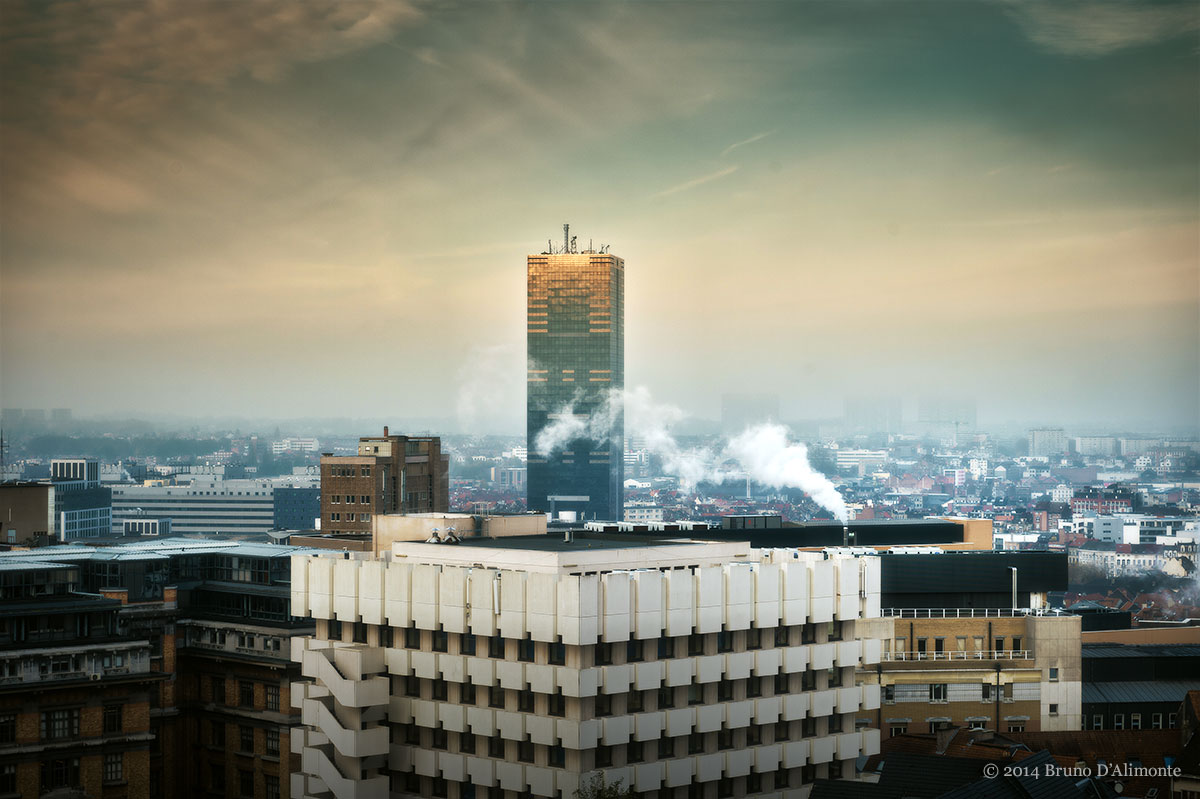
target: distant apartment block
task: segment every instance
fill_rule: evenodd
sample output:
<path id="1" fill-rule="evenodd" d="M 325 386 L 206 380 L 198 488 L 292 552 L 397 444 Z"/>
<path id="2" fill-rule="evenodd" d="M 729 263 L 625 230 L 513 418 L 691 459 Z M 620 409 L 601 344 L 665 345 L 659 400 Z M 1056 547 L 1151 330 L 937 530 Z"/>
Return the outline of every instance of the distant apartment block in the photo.
<path id="1" fill-rule="evenodd" d="M 278 441 L 272 442 L 272 454 L 276 456 L 291 452 L 294 453 L 300 453 L 305 452 L 314 453 L 319 451 L 320 443 L 316 438 L 304 437 L 298 438 L 285 438 Z"/>
<path id="2" fill-rule="evenodd" d="M 293 742 L 302 764 L 292 778 L 292 796 L 421 797 L 517 796 L 566 797 L 598 773 L 645 796 L 802 796 L 817 778 L 853 777 L 857 758 L 878 752 L 878 730 L 855 728 L 855 717 L 878 710 L 878 687 L 855 685 L 855 670 L 874 668 L 880 657 L 878 640 L 861 638 L 858 624 L 878 613 L 878 574 L 872 561 L 785 550 L 759 553 L 743 544 L 577 534 L 567 540 L 542 536 L 464 540 L 457 545 L 405 543 L 379 559 L 303 556 L 292 561 L 293 608 L 318 620 L 316 636 L 293 640 L 293 655 L 308 681 L 293 688 L 305 722 Z"/>
<path id="3" fill-rule="evenodd" d="M 845 449 L 838 449 L 835 454 L 837 469 L 850 469 L 860 476 L 882 467 L 888 461 L 888 454 L 885 450 Z"/>
<path id="4" fill-rule="evenodd" d="M 771 422 L 780 422 L 780 399 L 778 394 L 768 393 L 727 393 L 722 395 L 721 406 L 721 425 L 722 433 L 728 436 L 736 436 L 751 426 Z"/>
<path id="5" fill-rule="evenodd" d="M 1074 439 L 1074 450 L 1077 454 L 1086 456 L 1109 457 L 1115 455 L 1117 451 L 1117 439 L 1111 436 L 1081 436 Z"/>
<path id="6" fill-rule="evenodd" d="M 1067 439 L 1064 431 L 1060 428 L 1040 428 L 1029 430 L 1030 455 L 1038 457 L 1051 457 L 1065 454 L 1067 450 Z"/>
<path id="7" fill-rule="evenodd" d="M 1145 438 L 1119 438 L 1119 454 L 1123 457 L 1134 457 L 1145 454 L 1161 445 L 1161 439 Z"/>
<path id="8" fill-rule="evenodd" d="M 360 438 L 357 456 L 321 455 L 321 530 L 332 533 L 370 533 L 374 516 L 397 513 L 426 513 L 447 512 L 449 507 L 449 458 L 441 453 L 441 438 L 392 435 L 386 426 L 382 436 Z"/>
<path id="9" fill-rule="evenodd" d="M 630 505 L 625 505 L 624 522 L 643 523 L 647 524 L 654 523 L 662 523 L 664 520 L 664 509 L 659 506 L 652 506 Z"/>

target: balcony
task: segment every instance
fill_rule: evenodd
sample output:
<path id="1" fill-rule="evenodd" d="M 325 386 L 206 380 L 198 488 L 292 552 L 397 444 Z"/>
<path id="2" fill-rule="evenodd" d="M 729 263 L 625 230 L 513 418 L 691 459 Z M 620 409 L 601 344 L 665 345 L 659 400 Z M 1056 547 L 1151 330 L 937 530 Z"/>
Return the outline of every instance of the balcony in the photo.
<path id="1" fill-rule="evenodd" d="M 962 651 L 934 652 L 895 652 L 883 653 L 882 662 L 955 661 L 1029 660 L 1033 658 L 1032 650 L 1021 649 L 1019 650 L 983 650 L 970 652 Z"/>

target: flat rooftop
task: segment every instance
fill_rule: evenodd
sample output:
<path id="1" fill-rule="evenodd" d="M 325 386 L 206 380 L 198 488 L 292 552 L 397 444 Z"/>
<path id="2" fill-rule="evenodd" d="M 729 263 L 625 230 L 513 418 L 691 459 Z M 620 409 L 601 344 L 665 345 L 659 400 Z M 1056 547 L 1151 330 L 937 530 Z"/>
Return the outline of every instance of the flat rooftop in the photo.
<path id="1" fill-rule="evenodd" d="M 458 544 L 414 542 L 394 542 L 391 549 L 391 559 L 434 564 L 533 572 L 568 574 L 646 569 L 663 569 L 718 565 L 733 562 L 757 562 L 758 558 L 746 541 L 707 541 L 679 538 L 581 533 L 574 533 L 570 542 L 561 535 L 543 535 L 465 538 Z"/>

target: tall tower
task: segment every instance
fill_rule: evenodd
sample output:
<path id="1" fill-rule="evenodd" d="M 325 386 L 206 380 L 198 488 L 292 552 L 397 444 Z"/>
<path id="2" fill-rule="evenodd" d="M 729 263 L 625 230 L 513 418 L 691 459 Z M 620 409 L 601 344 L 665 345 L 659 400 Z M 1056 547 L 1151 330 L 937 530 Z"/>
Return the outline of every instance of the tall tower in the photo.
<path id="1" fill-rule="evenodd" d="M 528 506 L 532 510 L 576 514 L 577 519 L 621 520 L 623 515 L 623 415 L 618 415 L 607 440 L 573 439 L 545 454 L 537 452 L 538 433 L 570 412 L 582 421 L 603 408 L 610 391 L 624 389 L 623 305 L 624 260 L 608 253 L 607 249 L 578 251 L 564 226 L 564 241 L 561 251 L 551 245 L 545 252 L 527 257 L 527 369 Z"/>

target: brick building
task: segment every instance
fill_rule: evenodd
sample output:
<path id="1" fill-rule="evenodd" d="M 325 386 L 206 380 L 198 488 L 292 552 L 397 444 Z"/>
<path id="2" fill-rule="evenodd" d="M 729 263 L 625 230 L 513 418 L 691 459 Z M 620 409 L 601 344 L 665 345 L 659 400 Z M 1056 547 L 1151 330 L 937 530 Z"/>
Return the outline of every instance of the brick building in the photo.
<path id="1" fill-rule="evenodd" d="M 442 454 L 440 438 L 390 435 L 386 426 L 382 437 L 360 437 L 357 456 L 336 456 L 326 453 L 321 456 L 321 530 L 330 533 L 370 533 L 375 515 L 394 513 L 448 512 L 449 507 L 449 457 Z"/>

